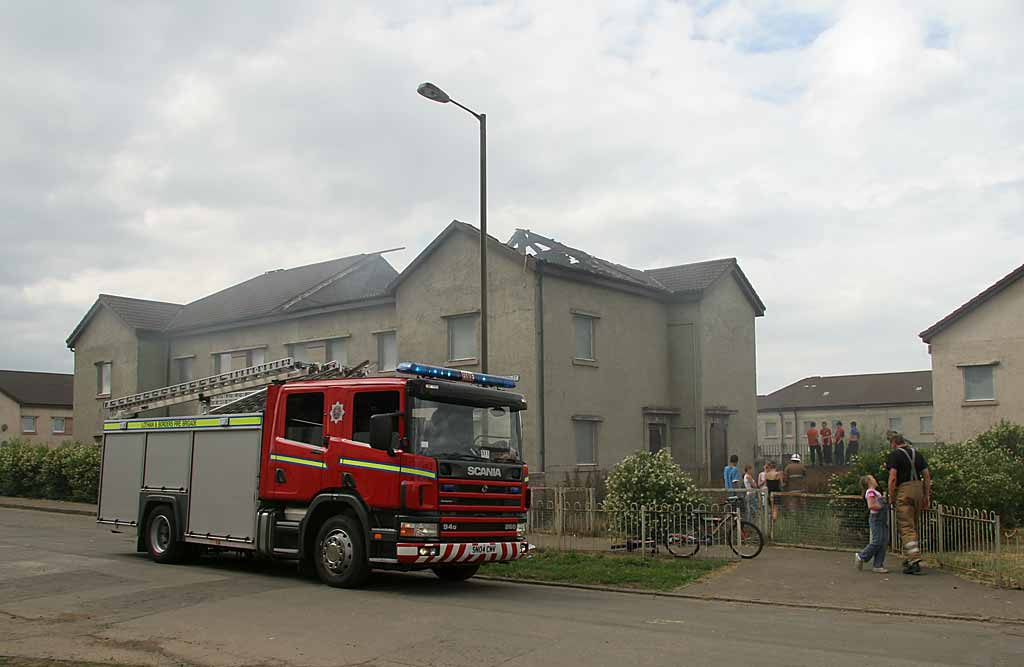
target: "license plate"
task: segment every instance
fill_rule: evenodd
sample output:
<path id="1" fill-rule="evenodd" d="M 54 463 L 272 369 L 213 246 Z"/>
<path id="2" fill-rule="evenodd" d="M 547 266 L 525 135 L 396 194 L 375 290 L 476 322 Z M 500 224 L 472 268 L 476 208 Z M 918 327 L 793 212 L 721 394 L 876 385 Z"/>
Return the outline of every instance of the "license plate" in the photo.
<path id="1" fill-rule="evenodd" d="M 480 554 L 494 554 L 498 552 L 498 545 L 494 544 L 474 544 L 470 546 L 470 553 L 475 555 Z"/>

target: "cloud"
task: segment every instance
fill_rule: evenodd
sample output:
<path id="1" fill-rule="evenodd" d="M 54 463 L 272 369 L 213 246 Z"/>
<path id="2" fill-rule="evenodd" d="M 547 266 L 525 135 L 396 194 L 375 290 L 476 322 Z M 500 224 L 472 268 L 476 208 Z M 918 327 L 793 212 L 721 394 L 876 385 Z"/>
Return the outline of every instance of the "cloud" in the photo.
<path id="1" fill-rule="evenodd" d="M 28 3 L 13 7 L 0 29 L 0 243 L 9 250 L 0 266 L 4 318 L 10 332 L 0 343 L 0 366 L 70 370 L 64 339 L 99 292 L 185 302 L 272 268 L 396 246 L 408 249 L 388 256 L 401 269 L 450 219 L 477 220 L 477 121 L 457 108 L 430 103 L 415 94 L 416 84 L 432 79 L 463 103 L 488 115 L 489 223 L 499 237 L 526 226 L 619 263 L 647 267 L 735 255 L 769 308 L 758 324 L 759 390 L 769 391 L 805 375 L 927 368 L 930 359 L 915 334 L 1020 263 L 1024 198 L 1024 87 L 1019 72 L 1024 11 L 1018 3 L 801 2 L 747 2 L 551 3 L 195 3 L 76 6 L 56 14 Z"/>

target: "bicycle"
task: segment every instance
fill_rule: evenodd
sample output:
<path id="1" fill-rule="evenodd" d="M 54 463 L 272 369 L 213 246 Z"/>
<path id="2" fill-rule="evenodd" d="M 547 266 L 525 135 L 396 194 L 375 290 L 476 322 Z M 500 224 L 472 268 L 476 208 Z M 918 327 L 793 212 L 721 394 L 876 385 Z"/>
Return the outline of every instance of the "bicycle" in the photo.
<path id="1" fill-rule="evenodd" d="M 724 515 L 716 514 L 703 510 L 695 510 L 691 513 L 692 523 L 696 528 L 685 533 L 670 533 L 665 536 L 664 544 L 669 553 L 676 557 L 687 558 L 694 556 L 702 545 L 710 546 L 716 544 L 715 538 L 721 536 L 719 543 L 725 542 L 735 554 L 744 559 L 752 559 L 761 553 L 764 545 L 764 536 L 756 525 L 744 520 L 739 521 L 739 530 L 736 529 L 736 518 L 731 512 Z"/>

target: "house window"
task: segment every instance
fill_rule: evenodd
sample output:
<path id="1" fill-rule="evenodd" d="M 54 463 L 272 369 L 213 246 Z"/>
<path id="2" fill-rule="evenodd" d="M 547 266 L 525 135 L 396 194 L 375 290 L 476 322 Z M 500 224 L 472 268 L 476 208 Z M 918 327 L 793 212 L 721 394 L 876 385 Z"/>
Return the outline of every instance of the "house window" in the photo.
<path id="1" fill-rule="evenodd" d="M 894 431 L 902 431 L 903 425 L 902 421 L 902 417 L 889 417 L 888 422 L 889 426 L 889 430 Z"/>
<path id="2" fill-rule="evenodd" d="M 33 416 L 23 416 L 21 419 L 22 433 L 27 434 L 35 434 L 36 432 L 37 417 Z"/>
<path id="3" fill-rule="evenodd" d="M 378 370 L 383 371 L 387 371 L 394 370 L 397 365 L 397 338 L 396 331 L 377 333 L 378 361 Z"/>
<path id="4" fill-rule="evenodd" d="M 217 353 L 213 355 L 214 359 L 214 374 L 226 373 L 234 370 L 238 370 L 265 363 L 266 359 L 266 352 L 264 348 L 254 348 L 245 350 L 236 350 L 228 352 Z"/>
<path id="5" fill-rule="evenodd" d="M 294 361 L 307 363 L 310 361 L 307 346 L 304 342 L 300 344 L 293 344 L 289 345 L 289 355 Z"/>
<path id="6" fill-rule="evenodd" d="M 51 417 L 51 434 L 64 434 L 68 432 L 67 426 L 66 422 L 71 420 L 64 417 Z"/>
<path id="7" fill-rule="evenodd" d="M 925 434 L 930 434 L 934 433 L 933 428 L 933 416 L 920 416 L 920 433 Z"/>
<path id="8" fill-rule="evenodd" d="M 790 421 L 785 421 L 783 427 L 783 435 L 790 438 L 793 434 L 793 428 L 794 424 Z"/>
<path id="9" fill-rule="evenodd" d="M 188 382 L 194 379 L 194 357 L 173 359 L 175 383 L 181 383 Z"/>
<path id="10" fill-rule="evenodd" d="M 982 366 L 967 366 L 963 367 L 964 382 L 964 397 L 966 401 L 983 400 L 994 400 L 993 366 L 989 365 Z"/>
<path id="11" fill-rule="evenodd" d="M 595 360 L 594 343 L 594 318 L 588 316 L 576 314 L 573 318 L 575 342 L 575 359 L 594 361 Z"/>
<path id="12" fill-rule="evenodd" d="M 587 419 L 574 419 L 573 422 L 576 456 L 576 464 L 581 465 L 591 465 L 597 463 L 597 431 L 598 421 Z"/>
<path id="13" fill-rule="evenodd" d="M 104 396 L 109 396 L 111 393 L 111 384 L 112 362 L 101 362 L 96 365 L 97 369 L 97 395 Z"/>
<path id="14" fill-rule="evenodd" d="M 326 361 L 330 362 L 333 361 L 343 366 L 348 364 L 347 338 L 335 338 L 327 341 L 327 356 Z"/>
<path id="15" fill-rule="evenodd" d="M 324 397 L 322 392 L 312 393 L 292 393 L 286 397 L 285 428 L 284 437 L 289 440 L 319 446 L 324 446 L 323 434 Z"/>
<path id="16" fill-rule="evenodd" d="M 778 437 L 778 423 L 773 421 L 766 421 L 764 424 L 764 435 L 767 437 Z"/>
<path id="17" fill-rule="evenodd" d="M 447 318 L 448 336 L 448 361 L 453 361 L 475 359 L 477 355 L 476 326 L 477 314 Z"/>
<path id="18" fill-rule="evenodd" d="M 667 424 L 659 422 L 648 422 L 648 444 L 649 452 L 655 453 L 667 447 Z"/>

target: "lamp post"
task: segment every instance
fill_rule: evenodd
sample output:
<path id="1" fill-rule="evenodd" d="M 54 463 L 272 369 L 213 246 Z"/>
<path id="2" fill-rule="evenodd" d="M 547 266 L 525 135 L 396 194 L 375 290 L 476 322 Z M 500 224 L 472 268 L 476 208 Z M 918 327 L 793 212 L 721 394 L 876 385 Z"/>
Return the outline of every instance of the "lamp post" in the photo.
<path id="1" fill-rule="evenodd" d="M 434 84 L 428 82 L 418 85 L 417 92 L 422 96 L 433 101 L 441 103 L 452 103 L 471 114 L 479 121 L 480 135 L 480 278 L 481 342 L 481 369 L 482 373 L 488 373 L 488 323 L 487 278 L 487 255 L 486 250 L 487 228 L 486 181 L 486 114 L 478 113 L 458 102 Z"/>

